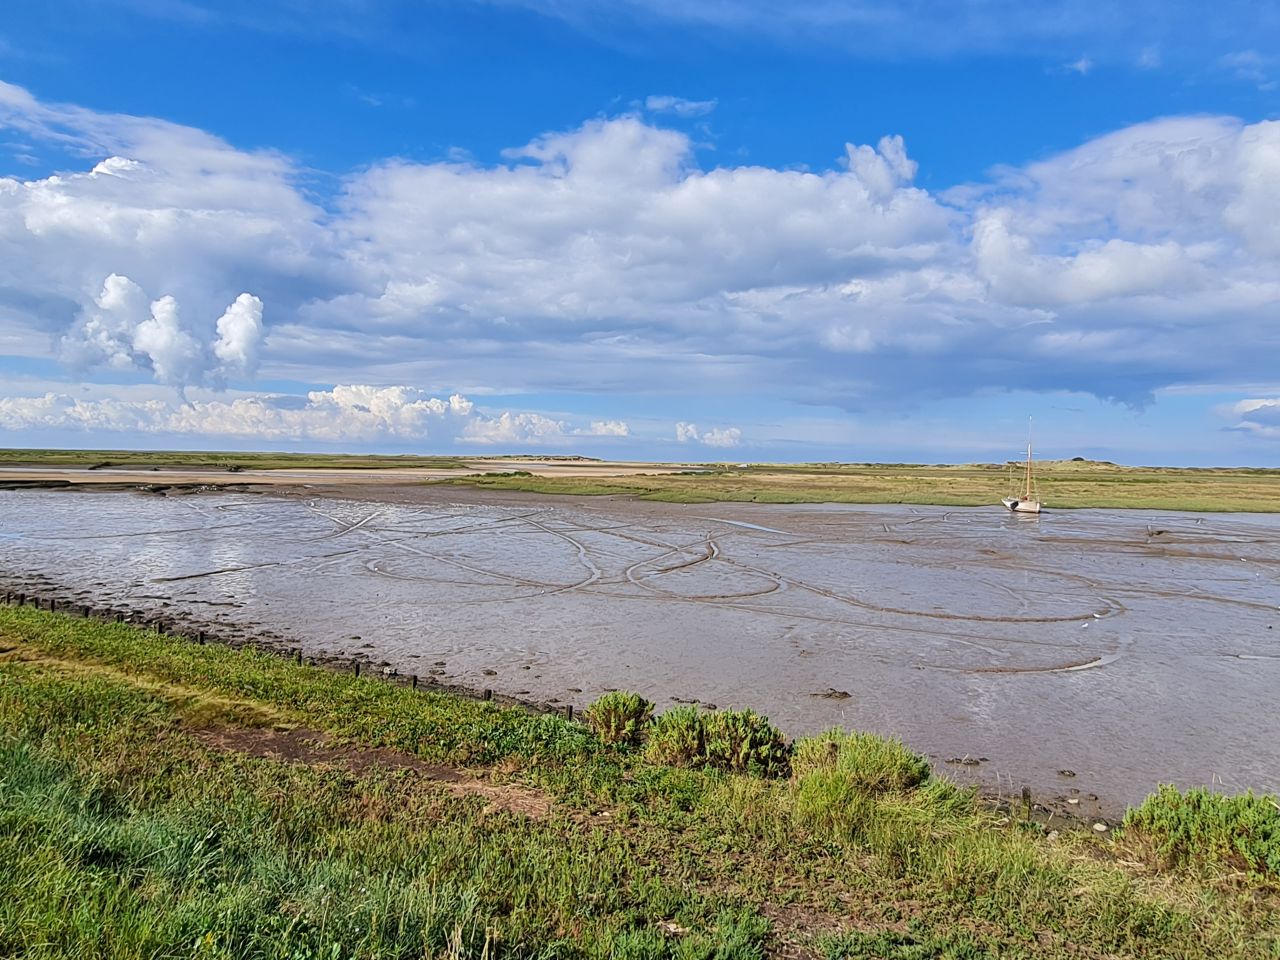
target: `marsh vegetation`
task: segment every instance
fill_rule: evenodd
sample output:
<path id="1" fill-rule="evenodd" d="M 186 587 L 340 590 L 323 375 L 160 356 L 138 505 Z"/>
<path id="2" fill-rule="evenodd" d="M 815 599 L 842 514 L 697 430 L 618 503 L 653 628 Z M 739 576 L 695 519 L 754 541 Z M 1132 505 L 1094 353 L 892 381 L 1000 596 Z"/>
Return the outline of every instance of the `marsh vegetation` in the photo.
<path id="1" fill-rule="evenodd" d="M 708 465 L 704 470 L 658 475 L 589 478 L 518 476 L 461 477 L 437 482 L 475 485 L 486 488 L 563 495 L 623 495 L 645 500 L 685 503 L 732 501 L 768 503 L 884 503 L 956 506 L 993 505 L 1009 488 L 1007 464 L 940 465 L 823 463 L 795 464 Z M 1037 489 L 1049 509 L 1098 507 L 1213 512 L 1280 512 L 1280 469 L 1132 467 L 1100 462 L 1067 460 L 1036 464 Z"/>
<path id="2" fill-rule="evenodd" d="M 903 744 L 838 731 L 784 745 L 787 765 L 737 764 L 751 772 L 727 772 L 706 753 L 715 723 L 686 709 L 670 730 L 628 700 L 606 726 L 627 733 L 609 746 L 585 724 L 306 666 L 250 649 L 203 646 L 137 628 L 18 608 L 0 608 L 0 955 L 33 957 L 717 957 L 1267 957 L 1280 948 L 1279 812 L 1273 798 L 1206 802 L 1171 790 L 1155 796 L 1115 838 L 1044 827 L 982 805 L 972 793 L 936 776 Z M 729 723 L 756 745 L 776 743 L 763 720 Z M 676 760 L 671 766 L 650 746 L 665 737 Z"/>

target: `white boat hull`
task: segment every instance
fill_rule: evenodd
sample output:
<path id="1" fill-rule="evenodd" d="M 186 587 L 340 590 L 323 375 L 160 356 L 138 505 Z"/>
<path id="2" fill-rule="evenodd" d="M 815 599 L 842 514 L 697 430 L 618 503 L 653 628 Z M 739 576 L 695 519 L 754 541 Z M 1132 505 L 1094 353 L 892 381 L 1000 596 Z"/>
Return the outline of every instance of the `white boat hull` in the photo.
<path id="1" fill-rule="evenodd" d="M 1002 502 L 1011 512 L 1038 514 L 1041 512 L 1041 503 L 1037 500 L 1029 498 L 1023 498 L 1005 497 Z"/>

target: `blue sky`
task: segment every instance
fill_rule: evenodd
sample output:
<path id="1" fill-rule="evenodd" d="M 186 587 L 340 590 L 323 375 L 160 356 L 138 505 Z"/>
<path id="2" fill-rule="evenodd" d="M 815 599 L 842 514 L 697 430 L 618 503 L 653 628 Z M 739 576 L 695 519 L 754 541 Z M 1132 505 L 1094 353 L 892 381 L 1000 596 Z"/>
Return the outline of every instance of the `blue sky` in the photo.
<path id="1" fill-rule="evenodd" d="M 576 453 L 673 459 L 972 460 L 1013 456 L 1031 414 L 1045 456 L 1093 456 L 1125 462 L 1280 464 L 1280 13 L 1260 4 L 1133 3 L 837 0 L 780 5 L 754 0 L 492 0 L 488 2 L 67 0 L 15 8 L 0 25 L 0 444 Z"/>

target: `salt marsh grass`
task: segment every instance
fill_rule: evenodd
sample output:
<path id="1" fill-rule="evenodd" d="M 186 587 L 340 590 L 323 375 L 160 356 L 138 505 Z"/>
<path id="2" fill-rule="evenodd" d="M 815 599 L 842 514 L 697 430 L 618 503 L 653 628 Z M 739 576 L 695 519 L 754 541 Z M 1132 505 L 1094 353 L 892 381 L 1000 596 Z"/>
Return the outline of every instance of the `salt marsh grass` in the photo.
<path id="1" fill-rule="evenodd" d="M 746 960 L 767 956 L 896 957 L 1268 957 L 1280 944 L 1276 875 L 1208 858 L 1196 873 L 1134 858 L 1128 846 L 1079 833 L 1052 838 L 983 806 L 970 792 L 925 772 L 903 745 L 836 733 L 795 744 L 791 775 L 773 777 L 674 767 L 604 746 L 584 724 L 294 664 L 266 653 L 196 645 L 142 629 L 4 607 L 0 611 L 0 956 L 142 958 L 639 957 Z M 447 773 L 379 763 L 312 762 L 235 749 L 235 732 L 311 733 L 367 757 L 375 746 Z M 532 815 L 504 802 L 504 790 L 539 793 L 549 804 Z M 210 742 L 211 729 L 231 739 L 231 746 Z M 1198 858 L 1196 836 L 1186 837 L 1188 856 Z M 1140 829 L 1159 837 L 1157 817 Z M 459 793 L 456 780 L 484 786 Z M 1269 825 L 1265 808 L 1248 813 Z"/>

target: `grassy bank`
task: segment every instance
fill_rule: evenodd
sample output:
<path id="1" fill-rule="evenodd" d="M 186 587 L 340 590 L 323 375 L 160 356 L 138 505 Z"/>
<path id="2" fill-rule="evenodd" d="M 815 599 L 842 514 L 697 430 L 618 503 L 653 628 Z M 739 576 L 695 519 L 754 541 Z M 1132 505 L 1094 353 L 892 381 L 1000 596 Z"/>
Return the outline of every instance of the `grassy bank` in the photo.
<path id="1" fill-rule="evenodd" d="M 683 747 L 674 723 L 660 736 L 647 720 L 604 726 L 614 746 L 580 723 L 299 665 L 265 653 L 195 644 L 130 627 L 6 606 L 0 609 L 0 955 L 32 957 L 610 957 L 749 958 L 775 956 L 922 958 L 1280 957 L 1280 894 L 1268 852 L 1280 849 L 1280 813 L 1259 800 L 1245 821 L 1214 801 L 1169 795 L 1117 839 L 1045 830 L 981 807 L 969 793 L 930 775 L 902 745 L 869 737 L 820 736 L 768 754 L 770 778 L 707 769 L 733 717 L 705 724 L 707 742 Z M 1247 844 L 1231 831 L 1246 821 Z M 651 747 L 627 746 L 648 734 Z"/>
<path id="2" fill-rule="evenodd" d="M 517 473 L 459 478 L 441 482 L 517 491 L 570 495 L 627 495 L 649 500 L 683 503 L 734 501 L 770 503 L 892 503 L 967 506 L 991 505 L 1009 491 L 1009 468 L 1004 465 L 766 464 L 710 467 L 706 472 L 622 477 L 535 477 Z M 1038 491 L 1050 509 L 1096 507 L 1203 511 L 1280 512 L 1280 470 L 1215 468 L 1209 469 L 1128 467 L 1089 461 L 1055 461 L 1036 465 Z"/>

